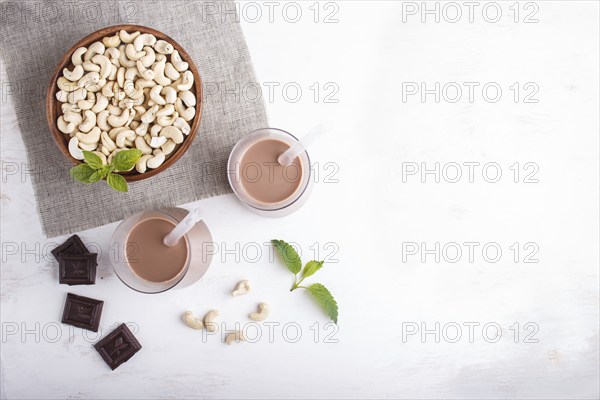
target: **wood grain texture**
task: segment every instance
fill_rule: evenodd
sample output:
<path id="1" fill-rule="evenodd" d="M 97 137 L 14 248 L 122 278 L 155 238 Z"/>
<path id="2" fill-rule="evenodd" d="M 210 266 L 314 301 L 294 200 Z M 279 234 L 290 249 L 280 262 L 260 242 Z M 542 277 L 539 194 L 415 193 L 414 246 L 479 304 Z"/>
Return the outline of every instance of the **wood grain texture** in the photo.
<path id="1" fill-rule="evenodd" d="M 194 77 L 194 83 L 191 90 L 195 95 L 197 100 L 196 109 L 196 114 L 190 124 L 191 128 L 190 132 L 182 143 L 177 146 L 173 153 L 169 154 L 164 163 L 155 169 L 150 169 L 143 173 L 139 173 L 135 170 L 123 172 L 119 172 L 128 181 L 137 181 L 149 178 L 165 170 L 175 163 L 185 152 L 192 143 L 197 133 L 201 121 L 203 104 L 202 97 L 202 81 L 196 65 L 187 52 L 172 38 L 161 32 L 151 28 L 139 25 L 121 24 L 104 28 L 94 32 L 80 40 L 68 51 L 64 55 L 54 71 L 47 90 L 46 103 L 46 112 L 49 128 L 54 139 L 63 154 L 75 165 L 82 163 L 71 156 L 68 149 L 69 136 L 61 132 L 57 126 L 57 120 L 62 114 L 61 103 L 55 98 L 58 91 L 57 81 L 61 76 L 64 68 L 71 70 L 74 66 L 71 60 L 72 53 L 79 47 L 87 47 L 93 43 L 122 30 L 127 31 L 131 33 L 137 31 L 154 35 L 158 39 L 171 43 L 180 54 L 182 59 L 189 64 L 189 69 Z"/>

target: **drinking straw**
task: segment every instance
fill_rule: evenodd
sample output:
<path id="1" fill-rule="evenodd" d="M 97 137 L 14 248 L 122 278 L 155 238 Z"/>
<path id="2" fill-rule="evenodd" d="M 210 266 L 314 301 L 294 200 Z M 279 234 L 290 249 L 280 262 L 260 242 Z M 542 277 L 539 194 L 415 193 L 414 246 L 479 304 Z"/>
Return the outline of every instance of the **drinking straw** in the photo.
<path id="1" fill-rule="evenodd" d="M 325 132 L 333 129 L 333 122 L 326 122 L 316 126 L 309 131 L 303 138 L 296 142 L 287 150 L 278 157 L 278 162 L 282 165 L 286 165 L 290 163 L 299 155 L 307 149 L 314 141 L 318 137 Z"/>
<path id="2" fill-rule="evenodd" d="M 187 216 L 180 221 L 171 232 L 164 237 L 163 243 L 168 246 L 174 246 L 188 231 L 194 227 L 196 223 L 200 221 L 203 217 L 203 213 L 200 207 L 188 212 Z"/>

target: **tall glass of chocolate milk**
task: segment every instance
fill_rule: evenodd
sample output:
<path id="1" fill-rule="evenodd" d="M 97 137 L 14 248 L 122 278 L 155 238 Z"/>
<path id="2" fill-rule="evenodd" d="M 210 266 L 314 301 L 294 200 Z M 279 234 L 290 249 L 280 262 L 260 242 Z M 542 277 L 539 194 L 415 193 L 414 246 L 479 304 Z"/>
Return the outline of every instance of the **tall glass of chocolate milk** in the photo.
<path id="1" fill-rule="evenodd" d="M 173 246 L 168 246 L 163 243 L 164 238 L 187 214 L 186 210 L 179 208 L 167 208 L 169 209 L 150 210 L 137 213 L 124 220 L 117 228 L 112 238 L 110 248 L 113 267 L 120 280 L 134 290 L 144 293 L 160 293 L 175 287 L 185 287 L 195 282 L 205 274 L 210 264 L 212 253 L 205 251 L 208 244 L 213 242 L 210 233 L 204 222 L 200 221 Z"/>
<path id="2" fill-rule="evenodd" d="M 234 147 L 230 155 L 228 163 L 228 176 L 231 187 L 242 203 L 256 213 L 264 216 L 277 217 L 288 215 L 300 208 L 306 201 L 312 188 L 311 177 L 310 159 L 306 151 L 302 153 L 288 165 L 280 165 L 277 160 L 279 156 L 292 146 L 298 139 L 288 132 L 273 128 L 266 128 L 254 131 L 242 138 Z"/>

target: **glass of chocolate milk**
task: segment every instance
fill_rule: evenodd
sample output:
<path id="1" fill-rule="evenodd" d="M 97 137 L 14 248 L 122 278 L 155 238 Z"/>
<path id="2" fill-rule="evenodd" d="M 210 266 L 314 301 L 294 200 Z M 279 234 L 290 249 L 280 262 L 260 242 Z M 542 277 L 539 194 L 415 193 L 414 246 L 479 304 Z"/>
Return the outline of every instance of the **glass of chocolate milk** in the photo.
<path id="1" fill-rule="evenodd" d="M 306 151 L 302 153 L 291 163 L 283 166 L 278 163 L 277 158 L 299 140 L 287 131 L 273 128 L 264 128 L 252 132 L 241 139 L 234 147 L 230 155 L 228 163 L 228 176 L 231 187 L 242 203 L 256 213 L 264 216 L 277 217 L 288 215 L 300 208 L 307 199 L 312 188 L 311 181 L 310 159 Z"/>
<path id="2" fill-rule="evenodd" d="M 114 269 L 117 275 L 126 285 L 135 290 L 144 293 L 160 293 L 175 287 L 183 287 L 188 286 L 200 279 L 207 272 L 211 259 L 211 253 L 205 252 L 206 245 L 213 242 L 208 228 L 201 220 L 173 246 L 168 246 L 163 243 L 164 238 L 187 214 L 187 210 L 179 208 L 167 208 L 169 209 L 150 210 L 137 213 L 124 220 L 117 228 L 111 240 L 111 256 Z"/>

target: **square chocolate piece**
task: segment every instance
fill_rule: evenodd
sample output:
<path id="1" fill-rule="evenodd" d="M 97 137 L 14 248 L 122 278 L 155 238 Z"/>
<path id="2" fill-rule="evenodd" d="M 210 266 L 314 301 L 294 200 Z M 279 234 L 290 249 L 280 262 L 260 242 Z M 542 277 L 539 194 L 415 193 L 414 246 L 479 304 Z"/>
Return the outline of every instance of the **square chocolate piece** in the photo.
<path id="1" fill-rule="evenodd" d="M 59 257 L 59 281 L 61 284 L 76 285 L 88 285 L 95 284 L 97 261 L 97 255 L 94 253 L 89 253 L 80 255 L 60 254 Z"/>
<path id="2" fill-rule="evenodd" d="M 99 352 L 101 356 L 113 371 L 114 370 L 127 361 L 137 352 L 143 347 L 140 344 L 133 334 L 129 329 L 126 324 L 122 324 L 93 346 Z"/>
<path id="3" fill-rule="evenodd" d="M 69 324 L 78 327 L 96 332 L 98 331 L 103 305 L 103 301 L 93 299 L 68 293 L 66 300 L 62 318 L 62 323 Z"/>
<path id="4" fill-rule="evenodd" d="M 75 255 L 80 255 L 85 253 L 89 253 L 88 249 L 85 246 L 81 240 L 77 235 L 73 235 L 68 239 L 61 245 L 57 247 L 53 250 L 51 252 L 58 261 L 60 261 L 60 255 L 64 254 Z"/>

